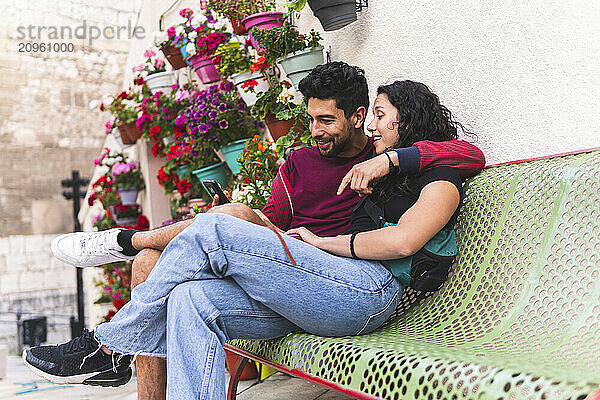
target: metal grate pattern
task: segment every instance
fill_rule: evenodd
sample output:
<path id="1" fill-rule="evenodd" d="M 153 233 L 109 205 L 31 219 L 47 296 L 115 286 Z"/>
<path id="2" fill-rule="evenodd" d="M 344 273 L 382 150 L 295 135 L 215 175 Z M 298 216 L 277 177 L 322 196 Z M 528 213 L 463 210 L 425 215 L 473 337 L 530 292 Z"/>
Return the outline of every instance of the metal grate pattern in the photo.
<path id="1" fill-rule="evenodd" d="M 600 150 L 578 154 L 549 158 L 488 168 L 468 182 L 456 227 L 459 244 L 459 256 L 448 281 L 439 292 L 424 298 L 412 291 L 407 291 L 396 313 L 382 328 L 370 334 L 356 337 L 326 338 L 305 334 L 297 334 L 273 341 L 232 341 L 232 345 L 273 361 L 378 397 L 394 399 L 582 399 L 600 387 L 600 254 Z"/>

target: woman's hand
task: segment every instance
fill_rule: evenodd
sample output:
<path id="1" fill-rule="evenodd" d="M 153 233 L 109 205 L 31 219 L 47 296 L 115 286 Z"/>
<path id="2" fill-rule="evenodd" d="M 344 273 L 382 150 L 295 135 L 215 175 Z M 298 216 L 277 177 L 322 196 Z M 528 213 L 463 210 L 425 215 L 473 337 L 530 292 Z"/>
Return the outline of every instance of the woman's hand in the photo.
<path id="1" fill-rule="evenodd" d="M 286 232 L 287 235 L 298 236 L 301 240 L 318 248 L 322 248 L 320 246 L 323 238 L 316 235 L 304 227 L 295 228 L 291 229 Z"/>
<path id="2" fill-rule="evenodd" d="M 361 197 L 372 193 L 372 187 L 371 183 L 376 179 L 386 176 L 389 172 L 389 162 L 387 158 L 383 153 L 373 158 L 354 165 L 350 171 L 345 175 L 341 182 L 336 195 L 340 195 L 349 184 L 351 189 L 358 193 Z"/>

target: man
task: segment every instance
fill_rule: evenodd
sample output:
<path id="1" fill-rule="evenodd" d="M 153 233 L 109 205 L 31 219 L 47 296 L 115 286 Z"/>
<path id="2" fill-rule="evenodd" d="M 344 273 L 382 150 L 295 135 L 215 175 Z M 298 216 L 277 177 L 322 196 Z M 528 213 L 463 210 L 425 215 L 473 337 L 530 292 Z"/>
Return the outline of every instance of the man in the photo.
<path id="1" fill-rule="evenodd" d="M 292 268 L 282 273 L 271 264 L 281 265 L 302 255 L 302 248 L 291 239 L 281 239 L 263 228 L 243 223 L 242 219 L 260 225 L 274 225 L 282 230 L 303 226 L 322 236 L 331 236 L 343 233 L 349 228 L 349 217 L 359 198 L 353 190 L 344 189 L 345 184 L 362 193 L 368 192 L 369 182 L 388 173 L 391 167 L 385 154 L 369 160 L 373 155 L 372 141 L 364 135 L 363 127 L 368 105 L 368 89 L 362 70 L 342 63 L 330 63 L 316 68 L 300 83 L 300 90 L 308 100 L 312 137 L 318 145 L 293 152 L 281 168 L 272 186 L 272 193 L 262 214 L 237 204 L 214 208 L 213 212 L 233 215 L 239 219 L 224 216 L 208 215 L 149 232 L 115 230 L 89 234 L 72 234 L 59 237 L 53 243 L 53 251 L 57 257 L 77 265 L 90 266 L 134 257 L 132 301 L 117 314 L 111 323 L 99 325 L 96 330 L 61 346 L 45 346 L 24 352 L 25 362 L 40 375 L 53 381 L 115 386 L 127 382 L 131 373 L 126 358 L 114 354 L 138 354 L 138 376 L 139 398 L 164 398 L 164 360 L 159 359 L 169 353 L 169 388 L 178 388 L 191 397 L 223 396 L 224 378 L 212 370 L 214 365 L 221 365 L 222 342 L 229 338 L 266 339 L 281 336 L 302 329 L 321 334 L 343 335 L 352 318 L 339 310 L 331 312 L 340 301 L 347 305 L 348 299 L 340 294 L 332 294 L 331 307 L 320 310 L 323 293 L 335 292 L 322 277 L 322 270 L 302 273 Z M 444 143 L 421 142 L 410 148 L 389 152 L 393 163 L 405 174 L 440 165 L 454 166 L 465 175 L 477 172 L 485 162 L 479 150 L 466 142 L 456 141 Z M 323 273 L 334 276 L 341 272 L 334 269 Z M 288 245 L 294 251 L 289 255 L 285 254 Z M 348 285 L 355 284 L 350 276 Z"/>

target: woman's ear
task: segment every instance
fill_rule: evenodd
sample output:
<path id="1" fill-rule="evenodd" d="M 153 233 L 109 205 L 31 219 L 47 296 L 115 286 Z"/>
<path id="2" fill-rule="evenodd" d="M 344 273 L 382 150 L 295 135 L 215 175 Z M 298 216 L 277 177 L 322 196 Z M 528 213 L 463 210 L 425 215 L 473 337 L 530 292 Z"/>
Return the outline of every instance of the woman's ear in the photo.
<path id="1" fill-rule="evenodd" d="M 351 118 L 351 122 L 352 122 L 354 128 L 359 129 L 363 127 L 365 121 L 366 115 L 366 109 L 364 106 L 360 106 L 355 112 Z"/>

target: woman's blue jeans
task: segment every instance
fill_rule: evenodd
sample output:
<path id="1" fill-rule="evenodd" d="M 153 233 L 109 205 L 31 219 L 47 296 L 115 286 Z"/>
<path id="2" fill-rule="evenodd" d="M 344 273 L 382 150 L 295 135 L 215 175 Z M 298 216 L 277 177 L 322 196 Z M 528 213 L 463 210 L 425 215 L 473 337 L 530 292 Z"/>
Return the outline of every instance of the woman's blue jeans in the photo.
<path id="1" fill-rule="evenodd" d="M 167 357 L 167 397 L 174 399 L 225 399 L 224 342 L 229 339 L 272 339 L 293 332 L 304 331 L 323 336 L 359 335 L 376 329 L 391 315 L 399 301 L 403 288 L 381 263 L 334 256 L 294 238 L 283 237 L 297 265 L 292 264 L 276 234 L 269 229 L 223 214 L 209 213 L 196 216 L 195 221 L 168 244 L 146 281 L 132 291 L 131 300 L 107 323 L 99 325 L 95 330 L 96 338 L 111 350 L 119 353 Z"/>

